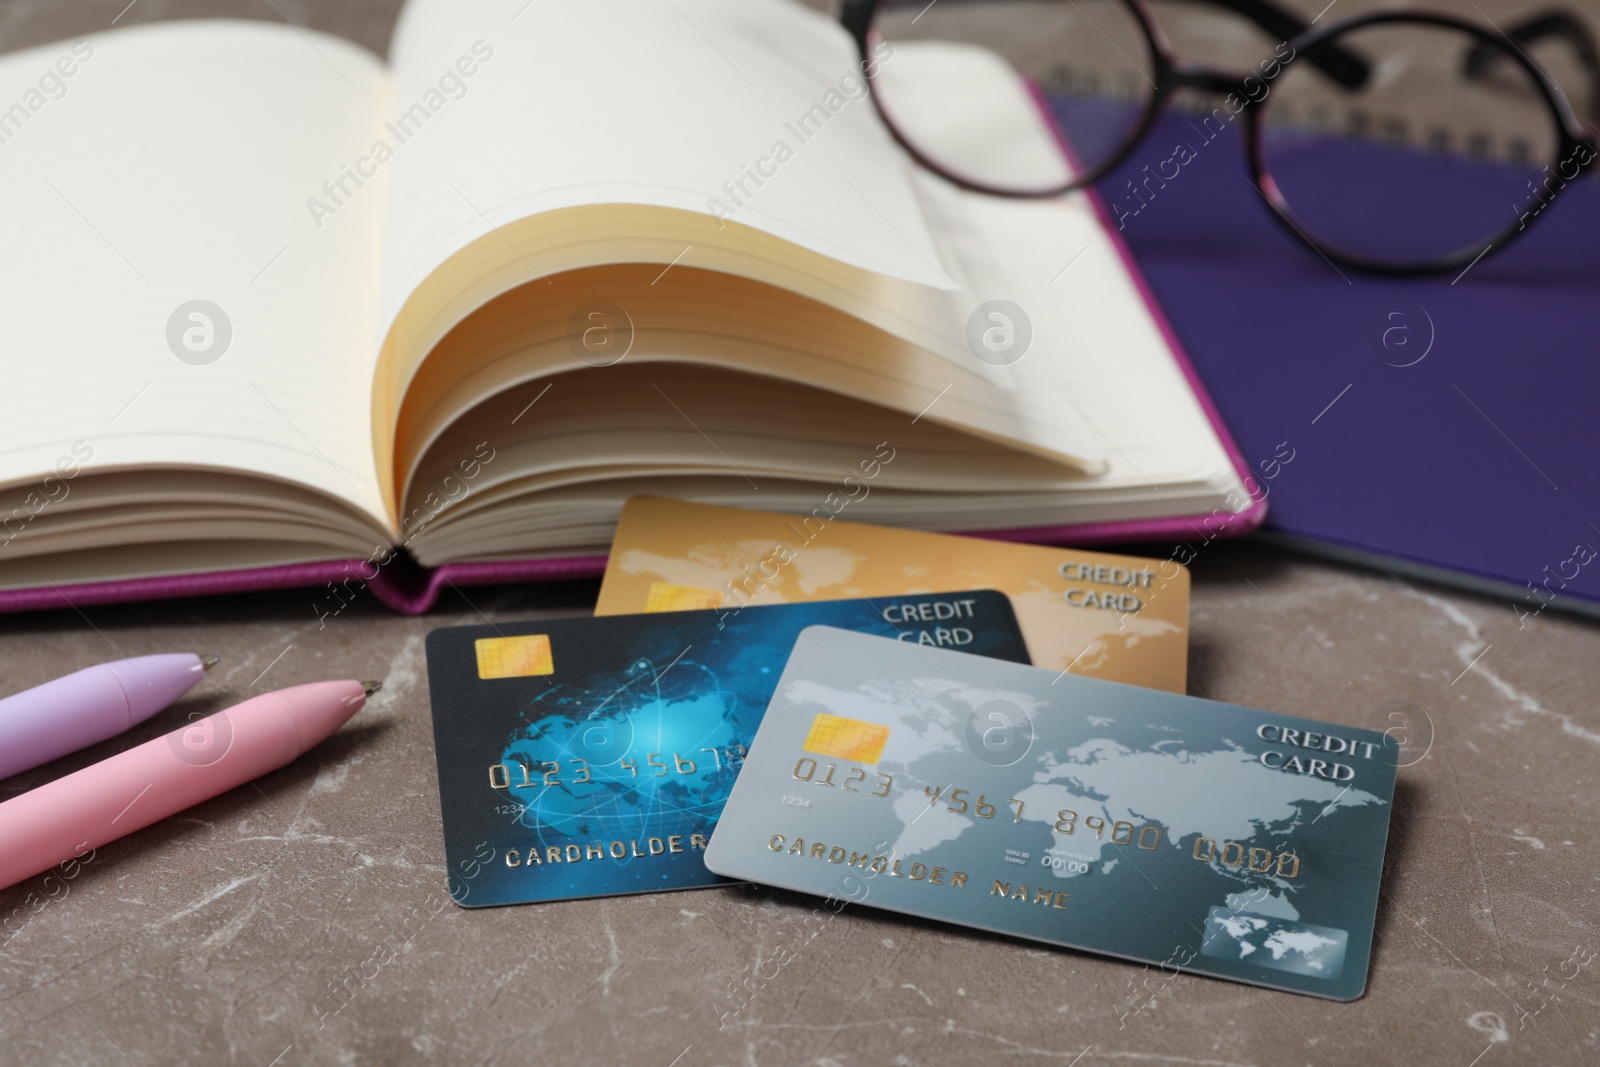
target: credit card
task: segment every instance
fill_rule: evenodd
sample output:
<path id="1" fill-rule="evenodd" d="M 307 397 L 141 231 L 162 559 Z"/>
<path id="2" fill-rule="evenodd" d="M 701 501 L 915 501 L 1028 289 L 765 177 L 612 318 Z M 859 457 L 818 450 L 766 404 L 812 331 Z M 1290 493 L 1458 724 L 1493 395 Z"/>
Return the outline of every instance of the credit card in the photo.
<path id="1" fill-rule="evenodd" d="M 807 514 L 789 515 L 646 497 L 631 498 L 624 506 L 596 607 L 596 616 L 989 588 L 1009 594 L 1036 666 L 1181 693 L 1185 691 L 1188 647 L 1190 575 L 1180 562 L 1005 542 L 852 523 L 834 517 L 845 499 L 836 495 Z"/>
<path id="2" fill-rule="evenodd" d="M 828 896 L 835 911 L 851 902 L 1137 961 L 1339 1000 L 1355 999 L 1364 990 L 1397 763 L 1395 741 L 1380 733 L 1005 663 L 912 648 L 876 637 L 819 626 L 801 634 L 705 855 L 708 868 L 728 877 Z"/>
<path id="3" fill-rule="evenodd" d="M 1026 663 L 1026 650 L 1006 596 L 992 590 L 961 593 L 595 619 L 570 619 L 435 629 L 426 646 L 450 892 L 458 904 L 469 907 L 691 888 L 723 882 L 704 867 L 701 857 L 796 637 L 817 622 L 878 634 L 919 654 L 945 648 Z"/>

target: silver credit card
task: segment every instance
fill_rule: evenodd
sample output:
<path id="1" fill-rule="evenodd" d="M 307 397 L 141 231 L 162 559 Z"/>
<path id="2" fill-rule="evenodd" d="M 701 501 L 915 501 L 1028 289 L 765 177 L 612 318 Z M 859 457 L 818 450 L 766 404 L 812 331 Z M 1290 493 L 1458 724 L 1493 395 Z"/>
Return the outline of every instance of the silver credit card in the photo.
<path id="1" fill-rule="evenodd" d="M 714 873 L 987 930 L 1331 999 L 1353 1000 L 1364 991 L 1399 747 L 1378 733 L 814 626 L 801 633 L 705 854 Z"/>

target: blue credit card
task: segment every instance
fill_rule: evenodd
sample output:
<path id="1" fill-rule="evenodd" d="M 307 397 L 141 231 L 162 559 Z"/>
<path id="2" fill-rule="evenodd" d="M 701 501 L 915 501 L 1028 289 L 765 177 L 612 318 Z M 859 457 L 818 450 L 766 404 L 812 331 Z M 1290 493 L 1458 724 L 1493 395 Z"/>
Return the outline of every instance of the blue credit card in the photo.
<path id="1" fill-rule="evenodd" d="M 704 850 L 797 635 L 817 622 L 882 635 L 921 655 L 942 647 L 1027 663 L 1026 647 L 1006 595 L 991 591 L 960 593 L 449 628 L 432 631 L 426 643 L 444 834 L 452 898 L 468 907 L 670 890 L 723 884 L 703 863 Z"/>
<path id="2" fill-rule="evenodd" d="M 1352 1000 L 1364 991 L 1397 764 L 1397 744 L 1383 734 L 1047 670 L 911 648 L 872 636 L 819 626 L 801 634 L 705 855 L 708 868 L 726 876 L 820 895 L 1001 933 L 1331 999 Z"/>

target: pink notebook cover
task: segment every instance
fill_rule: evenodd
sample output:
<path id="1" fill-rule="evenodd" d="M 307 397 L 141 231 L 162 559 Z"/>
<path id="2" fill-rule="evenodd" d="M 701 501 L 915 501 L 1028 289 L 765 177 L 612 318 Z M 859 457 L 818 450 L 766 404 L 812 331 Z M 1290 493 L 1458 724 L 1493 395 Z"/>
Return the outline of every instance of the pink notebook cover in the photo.
<path id="1" fill-rule="evenodd" d="M 442 565 L 430 570 L 415 567 L 379 569 L 367 560 L 334 561 L 194 574 L 0 591 L 0 613 L 8 613 L 279 589 L 322 587 L 312 609 L 336 614 L 345 597 L 367 587 L 388 607 L 406 614 L 422 614 L 432 607 L 446 586 L 479 586 L 587 579 L 602 575 L 607 556 L 581 556 Z M 1245 534 L 1261 526 L 1267 511 L 1266 500 L 1253 495 L 1257 483 L 1110 216 L 1097 190 L 1086 191 L 1103 227 L 1169 347 L 1188 384 L 1247 489 L 1251 490 L 1251 505 L 1242 511 L 1111 522 L 1068 524 L 1007 530 L 969 532 L 972 537 L 1044 544 L 1085 546 L 1135 542 L 1202 541 Z M 1036 90 L 1036 104 L 1049 107 Z"/>

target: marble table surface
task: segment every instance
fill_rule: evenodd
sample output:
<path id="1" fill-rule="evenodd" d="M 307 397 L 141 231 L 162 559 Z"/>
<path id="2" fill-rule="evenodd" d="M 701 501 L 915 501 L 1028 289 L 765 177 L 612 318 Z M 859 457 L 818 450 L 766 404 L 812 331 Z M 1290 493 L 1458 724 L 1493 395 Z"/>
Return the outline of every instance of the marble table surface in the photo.
<path id="1" fill-rule="evenodd" d="M 134 732 L 138 741 L 259 691 L 332 676 L 381 677 L 386 687 L 340 734 L 294 765 L 104 849 L 70 881 L 32 881 L 0 893 L 0 1064 L 366 1064 L 423 1063 L 710 1065 L 1039 1064 L 1351 1065 L 1403 1061 L 1456 1067 L 1600 1062 L 1600 931 L 1597 919 L 1600 729 L 1595 624 L 1547 612 L 1520 625 L 1510 606 L 1280 554 L 1255 545 L 1213 543 L 1194 563 L 1191 694 L 1351 724 L 1403 729 L 1405 742 L 1367 995 L 1347 1005 L 1270 992 L 853 908 L 819 924 L 806 897 L 760 888 L 733 888 L 517 908 L 459 910 L 448 900 L 422 647 L 434 626 L 588 613 L 594 584 L 467 591 L 424 618 L 401 617 L 362 597 L 320 629 L 310 594 L 290 593 L 0 618 L 0 688 L 11 692 L 99 658 L 190 648 L 215 650 L 223 661 L 187 699 Z M 118 750 L 115 741 L 2 784 L 5 796 Z M 794 958 L 773 974 L 773 954 Z"/>
<path id="2" fill-rule="evenodd" d="M 365 596 L 320 628 L 309 592 L 0 617 L 0 691 L 17 691 L 94 660 L 180 649 L 215 651 L 223 661 L 190 697 L 123 739 L 0 784 L 3 798 L 259 691 L 332 676 L 383 678 L 386 687 L 343 732 L 292 766 L 101 850 L 73 879 L 0 890 L 0 1064 L 502 1064 L 754 1065 L 1158 1064 L 1344 1067 L 1389 1061 L 1445 1067 L 1600 1063 L 1600 645 L 1595 624 L 1547 612 L 1521 623 L 1510 605 L 1285 555 L 1257 545 L 1214 543 L 1194 563 L 1190 693 L 1344 724 L 1403 729 L 1406 745 L 1389 844 L 1369 986 L 1364 998 L 1346 1005 L 1158 970 L 851 907 L 819 924 L 806 897 L 749 887 L 515 908 L 461 911 L 447 897 L 423 652 L 424 635 L 438 625 L 588 613 L 595 585 L 469 590 L 422 619 L 393 615 Z M 396 0 L 333 3 L 190 0 L 15 0 L 0 8 L 0 41 L 17 48 L 122 22 L 216 13 L 295 20 L 383 49 Z M 794 958 L 776 973 L 760 963 L 782 948 Z"/>

